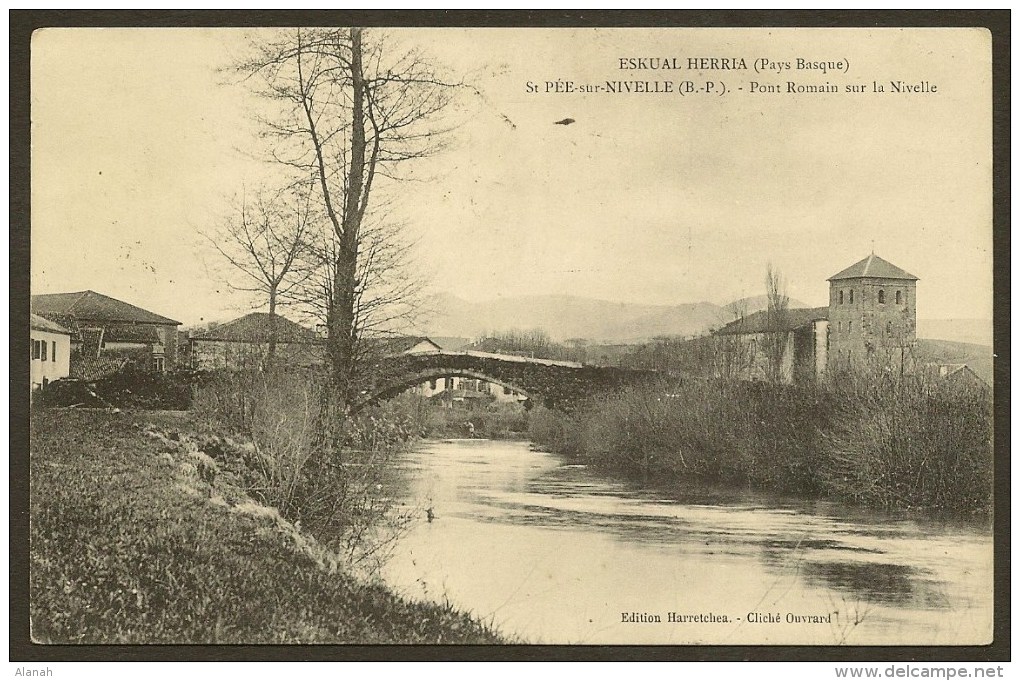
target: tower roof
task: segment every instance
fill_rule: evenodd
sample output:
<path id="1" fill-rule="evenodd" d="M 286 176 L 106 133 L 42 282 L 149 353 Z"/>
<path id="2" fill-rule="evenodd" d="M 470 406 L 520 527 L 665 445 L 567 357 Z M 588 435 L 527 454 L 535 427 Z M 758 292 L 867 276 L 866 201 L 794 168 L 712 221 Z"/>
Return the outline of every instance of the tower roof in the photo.
<path id="1" fill-rule="evenodd" d="M 882 278 L 889 279 L 918 280 L 918 278 L 872 253 L 872 254 L 829 278 L 830 281 L 858 278 Z"/>

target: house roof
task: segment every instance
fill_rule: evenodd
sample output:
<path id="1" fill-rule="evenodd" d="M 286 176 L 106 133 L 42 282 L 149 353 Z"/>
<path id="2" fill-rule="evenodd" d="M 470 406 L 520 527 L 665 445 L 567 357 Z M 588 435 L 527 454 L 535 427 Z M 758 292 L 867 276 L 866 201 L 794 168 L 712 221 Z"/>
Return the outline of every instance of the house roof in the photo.
<path id="1" fill-rule="evenodd" d="M 261 343 L 268 343 L 271 336 L 270 315 L 266 313 L 254 312 L 216 327 L 206 332 L 192 336 L 191 340 Z M 323 342 L 314 332 L 280 315 L 276 315 L 276 342 L 281 343 L 295 343 L 314 344 Z"/>
<path id="2" fill-rule="evenodd" d="M 472 343 L 472 339 L 461 337 L 434 336 L 429 339 L 443 350 L 450 351 L 456 351 L 463 350 Z"/>
<path id="3" fill-rule="evenodd" d="M 148 344 L 160 344 L 162 341 L 154 324 L 141 324 L 129 326 L 115 326 L 105 329 L 103 336 L 103 342 L 110 342 L 139 343 Z"/>
<path id="4" fill-rule="evenodd" d="M 802 327 L 814 321 L 828 320 L 828 307 L 819 307 L 815 308 L 796 308 L 787 310 L 779 320 L 780 324 L 770 323 L 768 310 L 759 311 L 728 324 L 718 331 L 719 334 L 734 334 L 761 333 L 773 331 L 791 331 Z"/>
<path id="5" fill-rule="evenodd" d="M 383 353 L 387 355 L 396 355 L 405 353 L 422 343 L 426 343 L 434 347 L 434 350 L 438 351 L 442 349 L 439 345 L 427 337 L 421 336 L 398 336 L 379 340 L 380 347 Z"/>
<path id="6" fill-rule="evenodd" d="M 918 280 L 918 278 L 872 253 L 872 254 L 829 278 L 829 281 L 857 278 L 880 278 L 891 279 Z"/>
<path id="7" fill-rule="evenodd" d="M 930 373 L 937 375 L 939 379 L 967 379 L 978 382 L 982 385 L 988 386 L 988 383 L 967 364 L 963 363 L 940 363 L 936 362 L 925 365 L 925 369 Z"/>
<path id="8" fill-rule="evenodd" d="M 35 314 L 31 314 L 31 329 L 55 333 L 71 335 L 72 332 L 55 322 Z"/>
<path id="9" fill-rule="evenodd" d="M 34 313 L 47 317 L 60 317 L 102 322 L 123 322 L 180 326 L 181 322 L 162 316 L 136 306 L 90 290 L 80 292 L 32 295 L 31 300 L 31 308 Z"/>
<path id="10" fill-rule="evenodd" d="M 128 363 L 128 359 L 124 357 L 112 358 L 105 357 L 101 358 L 89 356 L 80 356 L 70 363 L 70 376 L 88 381 L 94 381 L 119 372 Z"/>

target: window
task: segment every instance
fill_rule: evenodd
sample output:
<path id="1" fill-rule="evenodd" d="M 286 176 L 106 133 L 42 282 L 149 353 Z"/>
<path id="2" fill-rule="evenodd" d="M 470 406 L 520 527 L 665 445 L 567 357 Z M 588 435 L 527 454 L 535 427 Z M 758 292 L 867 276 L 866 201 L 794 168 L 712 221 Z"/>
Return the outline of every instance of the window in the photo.
<path id="1" fill-rule="evenodd" d="M 895 294 L 895 301 L 897 305 L 901 304 L 901 291 L 896 291 Z"/>
<path id="2" fill-rule="evenodd" d="M 430 389 L 432 390 L 436 390 L 437 386 L 437 380 L 433 378 L 430 382 Z"/>
<path id="3" fill-rule="evenodd" d="M 847 327 L 847 333 L 851 333 L 852 331 L 852 322 L 848 322 Z"/>
<path id="4" fill-rule="evenodd" d="M 841 289 L 839 292 L 839 304 L 844 304 L 844 293 Z"/>
<path id="5" fill-rule="evenodd" d="M 41 360 L 45 362 L 48 360 L 48 345 L 46 341 L 41 341 Z"/>
<path id="6" fill-rule="evenodd" d="M 51 361 L 55 363 L 57 358 L 56 342 L 52 340 L 52 344 Z"/>
<path id="7" fill-rule="evenodd" d="M 838 324 L 838 332 L 841 333 L 842 333 L 842 321 L 839 321 Z"/>
<path id="8" fill-rule="evenodd" d="M 503 386 L 503 394 L 505 395 L 509 395 L 511 394 L 511 390 L 509 387 L 505 386 Z"/>
<path id="9" fill-rule="evenodd" d="M 854 302 L 854 291 L 852 288 L 849 292 L 849 304 L 853 304 Z"/>
<path id="10" fill-rule="evenodd" d="M 37 340 L 32 340 L 32 359 L 35 360 L 40 359 L 41 353 L 41 342 Z"/>
<path id="11" fill-rule="evenodd" d="M 448 377 L 444 379 L 444 388 L 447 390 L 452 390 L 453 388 L 453 379 L 452 377 Z"/>
<path id="12" fill-rule="evenodd" d="M 878 293 L 878 303 L 880 304 L 884 304 L 885 302 L 885 294 L 884 290 L 879 290 Z"/>
<path id="13" fill-rule="evenodd" d="M 892 333 L 892 323 L 891 321 L 887 321 L 886 328 L 886 335 L 891 337 Z"/>
<path id="14" fill-rule="evenodd" d="M 153 359 L 153 368 L 155 372 L 160 372 L 160 373 L 164 371 L 164 358 L 161 356 L 154 356 Z"/>

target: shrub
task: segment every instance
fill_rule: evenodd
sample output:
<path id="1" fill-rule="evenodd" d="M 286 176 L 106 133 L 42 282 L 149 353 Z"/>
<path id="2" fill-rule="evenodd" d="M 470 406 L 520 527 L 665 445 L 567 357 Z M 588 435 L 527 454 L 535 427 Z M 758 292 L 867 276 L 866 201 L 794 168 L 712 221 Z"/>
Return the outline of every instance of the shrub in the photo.
<path id="1" fill-rule="evenodd" d="M 392 505 L 386 489 L 386 472 L 393 454 L 418 433 L 413 418 L 394 405 L 377 406 L 338 422 L 330 422 L 322 416 L 324 381 L 311 373 L 281 369 L 273 371 L 226 372 L 198 388 L 193 408 L 197 419 L 213 428 L 225 428 L 251 441 L 255 448 L 247 467 L 254 472 L 248 483 L 248 492 L 265 504 L 276 507 L 284 517 L 300 523 L 320 539 L 345 553 L 352 564 L 376 557 L 392 542 L 405 519 L 388 514 Z"/>
<path id="2" fill-rule="evenodd" d="M 581 454 L 581 436 L 580 429 L 581 421 L 575 416 L 568 415 L 561 411 L 547 408 L 543 406 L 538 406 L 530 410 L 529 415 L 528 433 L 531 440 L 540 446 L 570 456 L 576 456 Z"/>
<path id="3" fill-rule="evenodd" d="M 992 406 L 989 390 L 916 376 L 838 376 L 828 385 L 789 386 L 754 382 L 689 379 L 605 395 L 589 401 L 572 416 L 539 407 L 531 412 L 530 436 L 539 445 L 583 460 L 597 467 L 643 478 L 687 479 L 801 494 L 821 493 L 862 504 L 955 513 L 988 513 L 992 478 Z"/>
<path id="4" fill-rule="evenodd" d="M 418 405 L 418 413 L 422 414 L 420 432 L 424 437 L 466 437 L 472 434 L 471 429 L 466 425 L 470 422 L 474 429 L 473 437 L 496 439 L 510 439 L 527 437 L 529 425 L 528 414 L 521 405 L 514 403 L 501 403 L 493 402 L 487 405 L 476 405 L 469 409 L 444 407 L 432 400 L 428 400 L 413 395 Z"/>
<path id="5" fill-rule="evenodd" d="M 185 410 L 190 407 L 193 386 L 202 379 L 200 375 L 192 373 L 156 373 L 143 370 L 130 364 L 120 371 L 93 381 L 72 378 L 60 379 L 49 384 L 40 393 L 40 406 L 56 407 L 77 405 L 86 406 L 108 406 L 141 409 Z"/>
<path id="6" fill-rule="evenodd" d="M 921 508 L 942 512 L 983 514 L 990 511 L 993 466 L 992 453 L 992 399 L 987 389 L 917 376 L 903 381 L 870 388 L 851 382 L 840 390 L 840 408 L 823 450 L 822 480 L 826 490 L 834 496 L 869 505 Z"/>

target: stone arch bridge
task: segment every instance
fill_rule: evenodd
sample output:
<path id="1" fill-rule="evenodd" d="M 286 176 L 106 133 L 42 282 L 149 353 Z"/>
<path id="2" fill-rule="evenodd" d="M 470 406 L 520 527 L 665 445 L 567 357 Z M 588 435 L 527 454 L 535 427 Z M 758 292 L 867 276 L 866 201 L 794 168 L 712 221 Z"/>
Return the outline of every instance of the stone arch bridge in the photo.
<path id="1" fill-rule="evenodd" d="M 455 376 L 479 379 L 514 389 L 526 395 L 532 403 L 569 411 L 584 399 L 601 393 L 618 391 L 627 387 L 651 382 L 661 376 L 654 371 L 590 366 L 575 363 L 478 352 L 438 352 L 397 355 L 383 359 L 376 364 L 373 379 L 363 391 L 363 399 L 354 407 L 356 411 L 370 404 L 396 396 L 408 389 L 432 380 Z"/>

